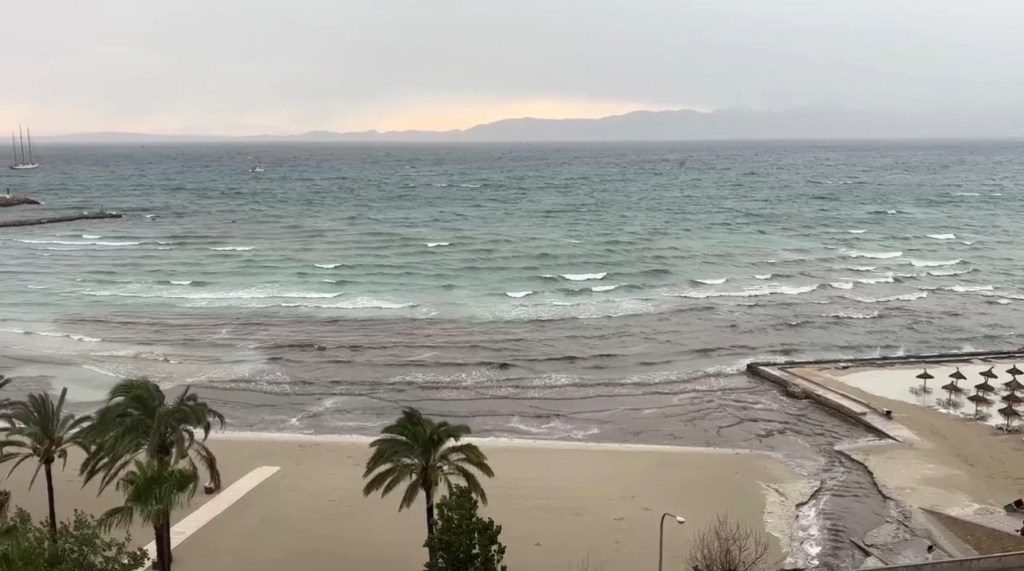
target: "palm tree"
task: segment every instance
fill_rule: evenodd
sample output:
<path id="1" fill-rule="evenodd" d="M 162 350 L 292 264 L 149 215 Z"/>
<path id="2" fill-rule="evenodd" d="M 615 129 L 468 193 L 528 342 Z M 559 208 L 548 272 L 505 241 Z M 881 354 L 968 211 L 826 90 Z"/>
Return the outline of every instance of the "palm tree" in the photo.
<path id="1" fill-rule="evenodd" d="M 47 491 L 49 524 L 51 540 L 55 542 L 57 531 L 56 513 L 52 474 L 52 465 L 59 459 L 62 463 L 62 468 L 66 466 L 68 450 L 74 448 L 87 449 L 83 428 L 91 419 L 88 415 L 77 417 L 72 414 L 62 412 L 68 388 L 63 388 L 56 402 L 46 393 L 28 395 L 25 401 L 10 401 L 0 416 L 0 424 L 5 425 L 6 437 L 0 444 L 0 464 L 14 459 L 15 463 L 7 476 L 28 459 L 36 459 L 38 464 L 30 482 L 30 489 L 42 468 L 45 476 Z"/>
<path id="2" fill-rule="evenodd" d="M 373 453 L 367 463 L 363 477 L 369 479 L 363 490 L 364 497 L 380 490 L 382 498 L 403 483 L 407 483 L 399 507 L 399 511 L 412 506 L 421 490 L 425 496 L 428 539 L 434 533 L 434 501 L 437 490 L 443 483 L 449 492 L 453 485 L 453 478 L 461 479 L 464 484 L 483 504 L 487 504 L 487 496 L 472 468 L 489 477 L 495 476 L 483 452 L 474 444 L 464 443 L 451 445 L 472 432 L 467 425 L 453 425 L 447 422 L 436 422 L 413 408 L 406 408 L 399 419 L 382 430 L 382 435 L 370 444 Z M 431 549 L 430 560 L 434 562 L 434 553 Z"/>
<path id="3" fill-rule="evenodd" d="M 197 465 L 201 464 L 209 475 L 212 488 L 217 491 L 221 486 L 221 478 L 214 453 L 204 444 L 215 420 L 223 427 L 225 420 L 223 415 L 202 401 L 188 388 L 170 402 L 157 384 L 145 379 L 128 379 L 121 381 L 111 389 L 105 405 L 96 414 L 95 420 L 87 434 L 92 448 L 80 470 L 87 483 L 98 477 L 101 491 L 114 482 L 139 458 L 169 467 L 184 463 L 186 467 L 198 473 Z M 169 520 L 160 525 L 169 544 L 170 529 Z"/>
<path id="4" fill-rule="evenodd" d="M 156 547 L 156 568 L 160 571 L 170 571 L 171 567 L 169 525 L 171 513 L 174 509 L 185 506 L 195 495 L 199 482 L 199 474 L 194 465 L 172 465 L 161 462 L 135 459 L 133 470 L 126 472 L 117 483 L 117 489 L 125 494 L 124 504 L 106 511 L 99 520 L 107 528 L 115 527 L 130 528 L 137 518 L 153 526 Z"/>

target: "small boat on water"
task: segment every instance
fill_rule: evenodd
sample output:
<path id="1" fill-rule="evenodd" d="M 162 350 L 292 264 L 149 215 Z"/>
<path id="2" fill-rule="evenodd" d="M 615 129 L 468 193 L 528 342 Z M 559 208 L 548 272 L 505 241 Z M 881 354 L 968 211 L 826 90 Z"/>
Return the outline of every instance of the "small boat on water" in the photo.
<path id="1" fill-rule="evenodd" d="M 9 168 L 13 170 L 29 170 L 38 168 L 39 164 L 33 160 L 31 138 L 30 130 L 28 130 L 28 155 L 26 160 L 25 149 L 25 138 L 22 132 L 21 124 L 19 125 L 20 153 L 20 159 L 13 131 L 12 132 L 12 147 L 13 161 Z"/>
<path id="2" fill-rule="evenodd" d="M 256 159 L 256 161 L 252 167 L 250 167 L 249 172 L 252 173 L 260 173 L 264 172 L 264 168 L 261 165 L 258 159 Z"/>

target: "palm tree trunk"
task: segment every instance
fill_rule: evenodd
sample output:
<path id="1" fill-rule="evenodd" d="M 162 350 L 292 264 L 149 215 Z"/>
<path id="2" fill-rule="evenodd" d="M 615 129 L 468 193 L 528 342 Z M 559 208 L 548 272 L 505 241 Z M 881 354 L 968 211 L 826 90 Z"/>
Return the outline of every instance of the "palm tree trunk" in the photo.
<path id="1" fill-rule="evenodd" d="M 159 571 L 168 571 L 169 567 L 165 551 L 165 547 L 163 529 L 163 523 L 155 523 L 153 525 L 156 548 L 156 569 Z"/>
<path id="2" fill-rule="evenodd" d="M 166 570 L 169 571 L 173 560 L 173 556 L 171 546 L 171 530 L 170 517 L 168 513 L 164 520 L 163 526 L 165 546 L 165 552 L 167 560 Z"/>
<path id="3" fill-rule="evenodd" d="M 426 515 L 428 540 L 433 537 L 435 529 L 434 528 L 435 521 L 434 510 L 434 503 L 432 497 L 431 490 L 428 485 L 424 485 L 423 489 L 425 494 L 426 506 Z M 436 555 L 432 544 L 428 544 L 428 557 L 431 568 L 432 568 L 436 562 Z"/>
<path id="4" fill-rule="evenodd" d="M 44 463 L 44 471 L 46 482 L 48 502 L 48 509 L 50 540 L 52 544 L 55 544 L 57 539 L 57 529 L 55 503 L 55 498 L 52 477 L 52 471 L 51 469 L 52 463 Z"/>

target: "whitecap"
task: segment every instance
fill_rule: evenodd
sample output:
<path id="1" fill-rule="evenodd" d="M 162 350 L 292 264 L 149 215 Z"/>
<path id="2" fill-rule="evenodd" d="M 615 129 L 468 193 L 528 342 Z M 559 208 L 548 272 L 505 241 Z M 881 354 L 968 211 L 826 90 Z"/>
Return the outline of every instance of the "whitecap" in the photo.
<path id="1" fill-rule="evenodd" d="M 132 241 L 112 241 L 80 240 L 76 241 L 60 240 L 43 240 L 21 239 L 15 239 L 17 242 L 29 244 L 51 244 L 60 245 L 83 246 L 133 246 L 140 245 L 142 242 Z"/>
<path id="2" fill-rule="evenodd" d="M 170 283 L 174 285 L 180 285 L 185 286 L 190 285 L 194 282 L 191 280 L 182 280 L 178 281 L 174 280 L 171 280 Z"/>
<path id="3" fill-rule="evenodd" d="M 892 275 L 872 278 L 867 278 L 857 279 L 856 281 L 860 283 L 867 284 L 892 283 L 894 283 L 894 279 Z"/>
<path id="4" fill-rule="evenodd" d="M 980 196 L 980 193 L 974 192 L 958 192 L 954 193 L 954 196 Z"/>
<path id="5" fill-rule="evenodd" d="M 101 235 L 82 234 L 81 237 L 84 239 L 93 240 L 98 239 L 104 237 Z"/>
<path id="6" fill-rule="evenodd" d="M 754 274 L 753 278 L 760 280 L 766 280 L 771 278 L 772 274 L 768 273 L 770 274 Z"/>
<path id="7" fill-rule="evenodd" d="M 600 286 L 594 286 L 590 289 L 594 292 L 604 292 L 611 291 L 619 287 L 618 285 L 604 285 Z"/>
<path id="8" fill-rule="evenodd" d="M 848 233 L 855 234 L 862 234 L 866 232 L 868 230 L 864 229 L 850 229 L 852 230 L 847 230 Z"/>
<path id="9" fill-rule="evenodd" d="M 877 303 L 897 301 L 911 301 L 924 298 L 928 296 L 928 291 L 918 291 L 910 293 L 892 296 L 888 296 L 876 298 L 851 297 L 849 298 L 863 303 Z"/>
<path id="10" fill-rule="evenodd" d="M 846 281 L 848 282 L 833 282 L 829 283 L 830 287 L 837 289 L 852 289 L 854 286 L 853 282 Z"/>
<path id="11" fill-rule="evenodd" d="M 901 257 L 903 253 L 902 251 L 886 252 L 869 252 L 847 251 L 845 252 L 849 257 L 856 258 L 888 259 Z"/>
<path id="12" fill-rule="evenodd" d="M 336 264 L 313 264 L 315 267 L 323 269 L 333 269 L 338 267 L 342 264 L 338 263 L 334 263 Z"/>
<path id="13" fill-rule="evenodd" d="M 879 312 L 875 311 L 870 313 L 863 313 L 847 311 L 834 312 L 836 313 L 823 314 L 823 317 L 831 318 L 850 319 L 870 319 L 879 317 Z"/>
<path id="14" fill-rule="evenodd" d="M 429 242 L 423 244 L 428 248 L 442 247 L 451 245 L 451 242 Z"/>
<path id="15" fill-rule="evenodd" d="M 578 274 L 561 274 L 560 277 L 570 281 L 580 281 L 599 280 L 603 279 L 607 276 L 607 272 L 602 272 L 598 273 Z"/>
<path id="16" fill-rule="evenodd" d="M 60 337 L 69 338 L 77 341 L 86 342 L 101 342 L 103 339 L 78 334 L 59 332 L 36 332 L 17 329 L 2 329 L 3 332 L 27 335 L 34 335 L 50 337 Z"/>
<path id="17" fill-rule="evenodd" d="M 922 260 L 911 260 L 911 264 L 916 267 L 926 267 L 949 266 L 958 264 L 963 261 L 960 259 L 956 259 L 952 260 L 942 260 L 938 261 Z"/>
<path id="18" fill-rule="evenodd" d="M 463 184 L 459 184 L 458 186 L 462 188 L 479 188 L 483 185 L 478 184 L 474 184 L 467 183 Z"/>
<path id="19" fill-rule="evenodd" d="M 775 284 L 769 284 L 762 286 L 755 286 L 746 288 L 740 291 L 708 291 L 704 290 L 696 291 L 690 291 L 665 294 L 671 296 L 702 299 L 712 297 L 753 297 L 777 294 L 788 295 L 798 295 L 812 292 L 818 288 L 820 284 L 815 284 L 804 286 L 786 286 Z"/>
<path id="20" fill-rule="evenodd" d="M 973 243 L 975 242 L 971 241 L 964 240 L 960 242 L 961 244 L 969 246 L 973 245 Z"/>
<path id="21" fill-rule="evenodd" d="M 959 269 L 939 270 L 931 270 L 927 272 L 929 275 L 938 277 L 943 276 L 947 276 L 960 275 L 972 272 L 974 268 L 966 268 L 968 269 L 957 270 Z"/>
<path id="22" fill-rule="evenodd" d="M 47 289 L 51 286 L 45 285 L 32 285 L 30 284 L 26 286 L 29 289 Z"/>
<path id="23" fill-rule="evenodd" d="M 956 239 L 956 235 L 951 233 L 947 234 L 930 234 L 926 235 L 927 237 L 939 240 L 949 240 Z"/>
<path id="24" fill-rule="evenodd" d="M 1006 305 L 1012 303 L 1010 299 L 1001 298 L 1003 299 L 999 299 L 995 300 L 995 303 L 1003 305 Z"/>
<path id="25" fill-rule="evenodd" d="M 511 298 L 521 298 L 525 297 L 534 293 L 535 292 L 528 290 L 524 290 L 526 291 L 505 292 L 505 295 Z"/>
<path id="26" fill-rule="evenodd" d="M 727 278 L 717 278 L 713 279 L 709 278 L 707 279 L 693 279 L 694 282 L 700 283 L 708 285 L 719 285 L 724 284 L 727 280 Z"/>
<path id="27" fill-rule="evenodd" d="M 122 297 L 184 299 L 207 300 L 257 299 L 280 298 L 284 299 L 291 298 L 327 299 L 341 296 L 343 292 L 276 291 L 272 289 L 262 288 L 251 288 L 239 290 L 219 291 L 195 291 L 195 288 L 189 288 L 190 291 L 179 289 L 165 289 L 158 291 L 102 291 L 88 290 L 80 292 L 84 295 L 103 297 L 113 296 Z"/>
<path id="28" fill-rule="evenodd" d="M 229 246 L 227 247 L 212 247 L 208 249 L 218 251 L 250 251 L 254 249 L 254 247 L 246 246 Z"/>
<path id="29" fill-rule="evenodd" d="M 874 271 L 878 268 L 875 266 L 846 266 L 842 268 L 844 269 L 854 271 L 866 272 L 867 271 Z"/>
<path id="30" fill-rule="evenodd" d="M 990 285 L 975 286 L 956 285 L 942 288 L 943 290 L 961 293 L 967 293 L 989 291 L 993 291 L 994 286 Z"/>

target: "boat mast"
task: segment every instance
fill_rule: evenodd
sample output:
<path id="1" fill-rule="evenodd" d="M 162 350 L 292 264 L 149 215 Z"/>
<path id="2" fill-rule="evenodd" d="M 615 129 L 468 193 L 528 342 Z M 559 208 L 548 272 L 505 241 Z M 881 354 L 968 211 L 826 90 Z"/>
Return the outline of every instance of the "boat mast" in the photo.
<path id="1" fill-rule="evenodd" d="M 24 164 L 25 162 L 24 144 L 24 140 L 22 128 L 19 123 L 19 133 L 21 153 L 21 163 Z"/>
<path id="2" fill-rule="evenodd" d="M 12 132 L 12 151 L 13 163 L 11 164 L 17 164 L 17 154 L 15 138 L 13 131 Z"/>
<path id="3" fill-rule="evenodd" d="M 26 128 L 28 139 L 29 163 L 33 163 L 32 154 L 31 137 L 30 128 Z"/>

